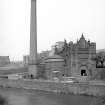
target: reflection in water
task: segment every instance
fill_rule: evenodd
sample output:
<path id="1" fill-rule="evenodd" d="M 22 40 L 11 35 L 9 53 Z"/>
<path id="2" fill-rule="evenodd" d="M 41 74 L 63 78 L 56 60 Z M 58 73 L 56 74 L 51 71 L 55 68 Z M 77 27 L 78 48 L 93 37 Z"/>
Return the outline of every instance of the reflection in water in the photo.
<path id="1" fill-rule="evenodd" d="M 8 105 L 92 105 L 90 104 L 94 102 L 98 99 L 97 98 L 89 96 L 86 96 L 72 95 L 58 94 L 49 92 L 39 91 L 32 90 L 16 89 L 0 89 L 0 94 L 8 100 Z M 1 103 L 0 105 L 2 105 Z"/>
<path id="2" fill-rule="evenodd" d="M 10 105 L 29 105 L 26 103 L 28 103 L 27 99 L 24 95 L 24 98 L 23 96 L 19 96 L 12 94 L 9 96 L 9 100 L 8 101 Z"/>
<path id="3" fill-rule="evenodd" d="M 6 99 L 6 98 L 1 95 L 0 96 L 0 105 L 7 105 L 8 103 Z"/>

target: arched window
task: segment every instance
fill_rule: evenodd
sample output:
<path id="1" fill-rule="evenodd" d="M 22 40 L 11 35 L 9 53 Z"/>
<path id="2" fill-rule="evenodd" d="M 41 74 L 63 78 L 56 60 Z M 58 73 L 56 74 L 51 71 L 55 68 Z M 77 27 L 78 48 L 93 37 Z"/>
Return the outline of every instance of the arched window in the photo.
<path id="1" fill-rule="evenodd" d="M 105 68 L 105 60 L 103 63 L 103 67 Z"/>
<path id="2" fill-rule="evenodd" d="M 103 67 L 102 66 L 102 63 L 100 61 L 96 63 L 96 67 L 99 68 Z"/>

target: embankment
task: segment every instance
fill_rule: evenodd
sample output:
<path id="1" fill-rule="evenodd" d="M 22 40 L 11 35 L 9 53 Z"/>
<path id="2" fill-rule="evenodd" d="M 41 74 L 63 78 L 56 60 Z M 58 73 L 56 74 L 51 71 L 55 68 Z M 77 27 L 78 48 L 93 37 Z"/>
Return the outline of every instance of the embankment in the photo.
<path id="1" fill-rule="evenodd" d="M 17 88 L 32 89 L 41 90 L 55 92 L 62 93 L 79 94 L 84 95 L 99 96 L 104 96 L 105 94 L 105 84 L 103 83 L 88 82 L 86 83 L 72 83 L 56 82 L 49 81 L 35 80 L 12 80 L 4 79 L 0 79 L 0 87 L 7 88 Z"/>

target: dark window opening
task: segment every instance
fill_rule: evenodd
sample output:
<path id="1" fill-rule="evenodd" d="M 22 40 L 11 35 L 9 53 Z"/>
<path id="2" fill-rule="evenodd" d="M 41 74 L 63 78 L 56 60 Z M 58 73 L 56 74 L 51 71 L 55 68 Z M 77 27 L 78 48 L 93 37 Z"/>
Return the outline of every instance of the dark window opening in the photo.
<path id="1" fill-rule="evenodd" d="M 97 61 L 96 64 L 96 68 L 105 68 L 105 61 Z"/>
<path id="2" fill-rule="evenodd" d="M 81 76 L 87 76 L 86 70 L 81 70 Z"/>

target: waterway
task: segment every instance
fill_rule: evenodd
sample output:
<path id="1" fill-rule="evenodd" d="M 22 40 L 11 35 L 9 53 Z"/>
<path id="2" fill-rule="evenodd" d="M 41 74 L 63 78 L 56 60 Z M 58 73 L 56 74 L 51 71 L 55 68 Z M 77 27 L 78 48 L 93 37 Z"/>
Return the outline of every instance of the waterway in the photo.
<path id="1" fill-rule="evenodd" d="M 5 98 L 5 99 L 8 103 L 8 105 L 93 105 L 91 104 L 97 101 L 97 98 L 96 97 L 88 96 L 75 95 L 65 94 L 60 94 L 49 92 L 42 91 L 32 90 L 16 89 L 7 88 L 3 89 L 5 88 L 0 88 L 0 95 Z"/>

